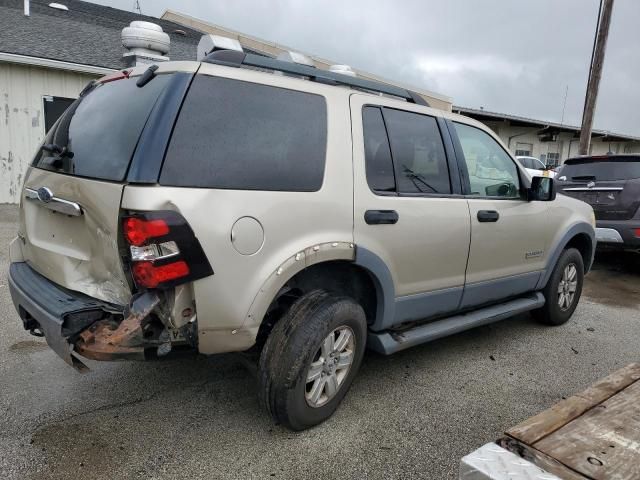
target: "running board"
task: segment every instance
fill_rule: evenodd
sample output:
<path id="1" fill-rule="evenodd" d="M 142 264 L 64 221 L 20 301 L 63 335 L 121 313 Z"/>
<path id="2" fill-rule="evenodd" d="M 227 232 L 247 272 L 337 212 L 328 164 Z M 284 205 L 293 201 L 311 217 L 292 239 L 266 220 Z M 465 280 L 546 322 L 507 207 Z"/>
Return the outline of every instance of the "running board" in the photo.
<path id="1" fill-rule="evenodd" d="M 546 303 L 543 294 L 538 292 L 532 294 L 495 305 L 490 306 L 463 314 L 457 315 L 414 327 L 407 330 L 399 331 L 369 332 L 368 337 L 368 348 L 385 355 L 389 355 L 411 347 L 438 339 L 476 327 L 492 323 L 541 307 Z"/>

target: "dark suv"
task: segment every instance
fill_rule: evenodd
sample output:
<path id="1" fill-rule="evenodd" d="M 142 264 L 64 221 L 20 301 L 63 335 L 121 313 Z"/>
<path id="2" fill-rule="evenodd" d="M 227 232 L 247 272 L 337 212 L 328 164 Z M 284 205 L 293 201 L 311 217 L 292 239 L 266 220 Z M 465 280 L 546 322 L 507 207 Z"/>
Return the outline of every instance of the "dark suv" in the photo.
<path id="1" fill-rule="evenodd" d="M 597 222 L 596 235 L 599 246 L 611 246 L 640 251 L 640 154 L 592 156 L 568 159 L 557 175 L 558 191 L 586 202 L 593 207 Z"/>

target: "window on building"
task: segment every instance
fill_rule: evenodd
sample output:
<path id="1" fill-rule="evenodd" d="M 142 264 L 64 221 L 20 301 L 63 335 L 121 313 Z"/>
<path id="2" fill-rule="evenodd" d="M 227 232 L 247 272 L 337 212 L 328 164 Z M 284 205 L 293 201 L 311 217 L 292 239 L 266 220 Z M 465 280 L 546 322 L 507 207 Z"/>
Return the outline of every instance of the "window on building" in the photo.
<path id="1" fill-rule="evenodd" d="M 547 165 L 550 165 L 554 167 L 559 165 L 560 159 L 560 154 L 557 152 L 548 152 L 547 155 L 546 159 Z"/>
<path id="2" fill-rule="evenodd" d="M 515 155 L 518 156 L 531 156 L 532 154 L 533 149 L 533 145 L 534 144 L 517 142 L 516 144 L 516 148 Z"/>
<path id="3" fill-rule="evenodd" d="M 441 135 L 436 119 L 430 116 L 388 108 L 384 108 L 384 118 L 389 137 L 398 191 L 402 193 L 451 194 L 451 188 L 447 160 Z"/>
<path id="4" fill-rule="evenodd" d="M 517 167 L 513 160 L 493 138 L 481 129 L 455 122 L 455 126 L 463 152 L 469 179 L 470 194 L 485 197 L 519 198 L 519 191 L 520 185 Z"/>
<path id="5" fill-rule="evenodd" d="M 45 132 L 48 132 L 65 111 L 76 99 L 54 96 L 43 96 L 44 114 Z"/>

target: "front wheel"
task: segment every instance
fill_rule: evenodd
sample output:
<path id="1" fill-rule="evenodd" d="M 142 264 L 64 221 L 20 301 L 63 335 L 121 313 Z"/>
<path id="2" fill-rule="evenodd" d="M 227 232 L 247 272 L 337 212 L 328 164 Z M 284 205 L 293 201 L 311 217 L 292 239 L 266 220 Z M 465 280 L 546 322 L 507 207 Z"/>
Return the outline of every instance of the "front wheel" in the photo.
<path id="1" fill-rule="evenodd" d="M 574 312 L 580 299 L 584 277 L 584 262 L 578 249 L 570 248 L 563 251 L 543 291 L 546 302 L 543 307 L 532 312 L 535 318 L 542 323 L 554 326 L 561 325 L 567 322 Z"/>
<path id="2" fill-rule="evenodd" d="M 266 342 L 260 358 L 258 375 L 262 400 L 276 422 L 283 424 L 292 430 L 302 430 L 322 422 L 332 415 L 346 394 L 359 368 L 364 353 L 366 340 L 366 319 L 362 307 L 351 298 L 334 296 L 319 290 L 305 295 L 296 301 L 273 329 Z"/>

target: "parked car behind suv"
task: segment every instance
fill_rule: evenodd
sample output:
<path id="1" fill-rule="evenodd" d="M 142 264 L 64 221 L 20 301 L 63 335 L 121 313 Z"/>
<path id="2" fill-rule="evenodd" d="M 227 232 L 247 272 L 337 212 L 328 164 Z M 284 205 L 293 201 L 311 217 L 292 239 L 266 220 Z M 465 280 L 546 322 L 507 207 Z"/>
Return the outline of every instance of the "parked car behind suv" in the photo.
<path id="1" fill-rule="evenodd" d="M 589 203 L 594 209 L 597 223 L 596 236 L 600 246 L 640 251 L 640 154 L 635 154 L 621 155 L 591 156 L 568 159 L 557 175 L 560 192 Z"/>
<path id="2" fill-rule="evenodd" d="M 387 354 L 529 310 L 544 324 L 561 325 L 573 314 L 580 297 L 584 273 L 590 269 L 595 243 L 592 208 L 583 202 L 555 194 L 552 178 L 530 179 L 489 128 L 471 119 L 431 108 L 413 92 L 309 67 L 222 49 L 200 62 L 178 62 L 118 72 L 88 86 L 47 135 L 27 174 L 21 200 L 19 236 L 11 243 L 10 292 L 26 330 L 45 337 L 51 348 L 69 364 L 85 370 L 85 360 L 154 359 L 184 348 L 209 355 L 224 352 L 253 352 L 258 358 L 259 395 L 275 420 L 293 429 L 303 429 L 327 419 L 341 402 L 359 368 L 366 347 Z"/>
<path id="3" fill-rule="evenodd" d="M 517 156 L 516 159 L 529 173 L 532 176 L 549 176 L 554 179 L 555 173 L 550 167 L 548 168 L 542 161 L 535 157 L 525 156 Z"/>

